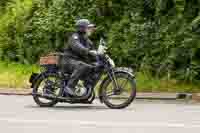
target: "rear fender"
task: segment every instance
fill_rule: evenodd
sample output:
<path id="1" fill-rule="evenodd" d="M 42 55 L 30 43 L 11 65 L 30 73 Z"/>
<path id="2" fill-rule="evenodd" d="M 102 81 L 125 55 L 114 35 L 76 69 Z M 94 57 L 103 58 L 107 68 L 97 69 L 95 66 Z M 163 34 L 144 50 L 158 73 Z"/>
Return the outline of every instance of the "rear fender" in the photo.
<path id="1" fill-rule="evenodd" d="M 46 75 L 46 73 L 44 72 L 42 73 L 32 73 L 30 77 L 29 82 L 31 84 L 31 88 L 33 88 L 34 85 L 39 78 Z"/>

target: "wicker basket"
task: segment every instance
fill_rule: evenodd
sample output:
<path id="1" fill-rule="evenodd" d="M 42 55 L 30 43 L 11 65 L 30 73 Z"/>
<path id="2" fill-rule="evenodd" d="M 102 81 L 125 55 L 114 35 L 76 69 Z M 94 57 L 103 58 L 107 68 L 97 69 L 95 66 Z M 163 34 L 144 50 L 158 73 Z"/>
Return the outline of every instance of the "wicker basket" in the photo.
<path id="1" fill-rule="evenodd" d="M 49 54 L 49 55 L 41 57 L 40 58 L 40 63 L 39 61 L 40 65 L 58 65 L 59 61 L 59 56 L 55 54 Z"/>

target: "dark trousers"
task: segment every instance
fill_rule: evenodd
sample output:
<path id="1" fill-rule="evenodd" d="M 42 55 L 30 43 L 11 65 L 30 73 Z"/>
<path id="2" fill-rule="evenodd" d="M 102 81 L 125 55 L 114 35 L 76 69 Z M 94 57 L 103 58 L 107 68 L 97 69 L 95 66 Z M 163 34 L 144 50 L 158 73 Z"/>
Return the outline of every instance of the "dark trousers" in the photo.
<path id="1" fill-rule="evenodd" d="M 88 75 L 93 67 L 93 66 L 82 61 L 77 60 L 68 58 L 65 58 L 63 63 L 62 64 L 63 67 L 61 68 L 64 69 L 65 72 L 72 73 L 69 80 L 68 79 L 68 84 L 66 85 L 70 88 L 75 89 L 75 87 L 77 84 L 79 80 Z"/>

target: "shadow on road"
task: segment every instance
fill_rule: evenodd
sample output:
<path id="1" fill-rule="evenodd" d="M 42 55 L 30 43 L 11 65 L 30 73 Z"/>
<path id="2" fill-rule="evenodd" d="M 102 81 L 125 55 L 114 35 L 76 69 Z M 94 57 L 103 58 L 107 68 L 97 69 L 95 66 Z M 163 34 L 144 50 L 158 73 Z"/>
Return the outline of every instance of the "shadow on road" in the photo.
<path id="1" fill-rule="evenodd" d="M 52 107 L 40 107 L 36 105 L 35 106 L 33 105 L 28 105 L 30 106 L 26 106 L 26 108 L 30 108 L 34 109 L 32 108 L 39 109 L 43 109 L 58 110 L 67 110 L 65 111 L 70 110 L 68 111 L 75 110 L 105 110 L 110 109 L 105 106 L 96 106 L 82 105 L 70 105 L 62 106 L 64 105 L 59 105 Z"/>
<path id="2" fill-rule="evenodd" d="M 30 106 L 25 106 L 25 108 L 37 109 L 41 109 L 56 110 L 69 111 L 76 110 L 74 111 L 78 110 L 76 111 L 85 110 L 89 110 L 87 111 L 92 110 L 96 110 L 94 111 L 102 110 L 100 111 L 105 110 L 113 110 L 109 108 L 104 105 L 100 106 L 96 106 L 82 105 L 70 105 L 62 106 L 64 105 L 59 105 L 52 107 L 40 107 L 36 105 L 35 106 L 33 105 L 28 105 Z M 132 110 L 131 108 L 127 108 L 125 109 L 121 109 L 124 110 Z"/>

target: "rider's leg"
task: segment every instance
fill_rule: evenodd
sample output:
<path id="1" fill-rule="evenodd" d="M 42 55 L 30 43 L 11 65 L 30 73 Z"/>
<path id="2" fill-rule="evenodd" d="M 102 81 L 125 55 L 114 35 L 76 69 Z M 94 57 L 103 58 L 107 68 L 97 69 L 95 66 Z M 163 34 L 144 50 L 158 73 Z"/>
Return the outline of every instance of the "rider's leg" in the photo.
<path id="1" fill-rule="evenodd" d="M 92 67 L 92 66 L 81 61 L 78 61 L 72 60 L 71 63 L 72 66 L 73 64 L 74 68 L 73 72 L 69 80 L 68 81 L 67 88 L 66 86 L 66 91 L 71 95 L 76 95 L 74 94 L 75 90 L 75 87 L 77 84 L 80 78 L 89 71 Z"/>

